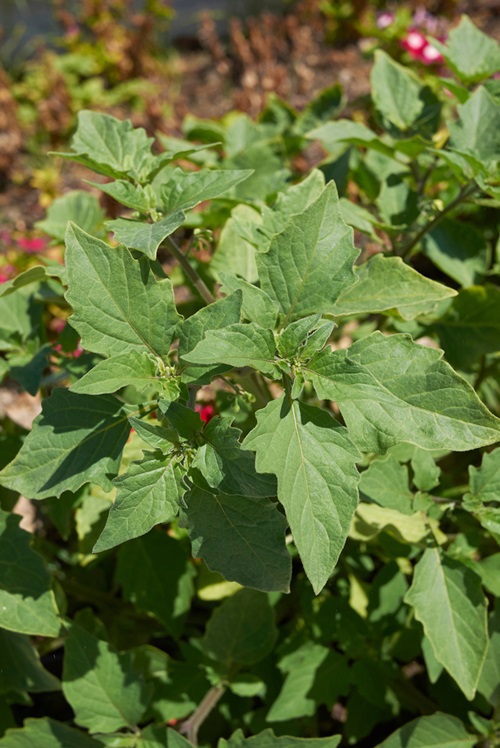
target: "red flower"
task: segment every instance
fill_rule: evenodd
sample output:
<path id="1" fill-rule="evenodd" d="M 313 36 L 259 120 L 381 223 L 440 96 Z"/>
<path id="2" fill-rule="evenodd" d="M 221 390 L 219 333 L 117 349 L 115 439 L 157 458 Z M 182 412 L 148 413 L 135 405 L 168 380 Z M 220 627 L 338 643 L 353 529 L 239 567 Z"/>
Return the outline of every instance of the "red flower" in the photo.
<path id="1" fill-rule="evenodd" d="M 18 247 L 22 250 L 28 253 L 34 253 L 39 252 L 44 250 L 46 246 L 46 241 L 42 238 L 33 238 L 23 237 L 18 240 Z"/>
<path id="2" fill-rule="evenodd" d="M 198 403 L 195 405 L 195 409 L 200 415 L 201 420 L 207 423 L 216 415 L 215 410 L 213 405 L 209 403 Z"/>

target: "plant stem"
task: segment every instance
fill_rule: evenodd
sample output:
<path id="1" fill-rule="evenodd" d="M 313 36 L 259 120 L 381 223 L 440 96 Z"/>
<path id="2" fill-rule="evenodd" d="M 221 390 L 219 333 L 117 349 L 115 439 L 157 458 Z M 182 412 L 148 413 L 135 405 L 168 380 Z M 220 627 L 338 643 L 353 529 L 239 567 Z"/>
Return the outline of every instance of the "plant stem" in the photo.
<path id="1" fill-rule="evenodd" d="M 183 723 L 179 730 L 179 732 L 185 735 L 191 742 L 194 746 L 198 746 L 197 738 L 198 732 L 202 724 L 214 708 L 226 690 L 224 685 L 215 686 L 210 689 L 197 707 L 193 714 Z"/>
<path id="2" fill-rule="evenodd" d="M 439 213 L 431 220 L 427 222 L 425 226 L 406 242 L 401 249 L 400 255 L 404 260 L 408 257 L 416 245 L 418 245 L 424 236 L 430 232 L 448 213 L 476 191 L 478 188 L 475 182 L 470 182 L 462 187 L 458 195 Z"/>
<path id="3" fill-rule="evenodd" d="M 173 238 L 168 237 L 168 249 L 173 256 L 179 263 L 187 276 L 206 303 L 211 304 L 216 300 L 199 274 L 191 264 Z"/>

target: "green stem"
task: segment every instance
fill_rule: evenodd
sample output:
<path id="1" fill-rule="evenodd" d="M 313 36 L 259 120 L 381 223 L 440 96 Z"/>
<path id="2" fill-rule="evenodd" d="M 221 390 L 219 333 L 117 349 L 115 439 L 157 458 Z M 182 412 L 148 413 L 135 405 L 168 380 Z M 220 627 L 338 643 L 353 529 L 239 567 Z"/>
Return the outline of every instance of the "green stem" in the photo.
<path id="1" fill-rule="evenodd" d="M 173 256 L 179 263 L 187 276 L 205 302 L 208 304 L 214 303 L 215 298 L 212 294 L 199 274 L 191 264 L 173 238 L 168 237 L 168 249 Z"/>
<path id="2" fill-rule="evenodd" d="M 417 246 L 425 235 L 438 225 L 445 216 L 467 198 L 475 192 L 478 188 L 475 182 L 470 182 L 463 186 L 457 196 L 439 213 L 431 220 L 427 222 L 423 228 L 413 237 L 410 237 L 408 241 L 403 246 L 399 255 L 405 260 L 410 255 L 415 246 Z"/>
<path id="3" fill-rule="evenodd" d="M 211 688 L 207 693 L 194 712 L 182 725 L 179 731 L 186 736 L 195 747 L 199 744 L 197 739 L 198 732 L 202 724 L 217 704 L 225 692 L 225 686 L 219 685 Z"/>

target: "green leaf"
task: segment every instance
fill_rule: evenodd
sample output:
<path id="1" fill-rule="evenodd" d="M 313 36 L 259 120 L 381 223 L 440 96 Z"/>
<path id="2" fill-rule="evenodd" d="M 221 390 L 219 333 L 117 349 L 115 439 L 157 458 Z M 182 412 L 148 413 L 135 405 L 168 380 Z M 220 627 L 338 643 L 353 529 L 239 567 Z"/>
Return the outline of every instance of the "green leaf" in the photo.
<path id="1" fill-rule="evenodd" d="M 347 435 L 346 429 L 338 424 L 327 412 L 295 401 L 291 402 L 284 395 L 257 412 L 257 425 L 244 440 L 242 447 L 256 451 L 256 467 L 259 472 L 272 472 L 278 477 L 278 498 L 285 508 L 287 518 L 307 575 L 316 593 L 322 589 L 333 570 L 344 545 L 358 500 L 357 485 L 359 476 L 355 466 L 359 454 Z"/>
<path id="2" fill-rule="evenodd" d="M 383 453 L 390 447 L 401 442 L 408 442 L 426 449 L 445 449 L 464 451 L 495 442 L 500 438 L 500 420 L 494 417 L 479 400 L 472 387 L 441 360 L 442 352 L 415 344 L 409 335 L 400 334 L 388 336 L 376 332 L 354 344 L 346 351 L 324 351 L 318 354 L 302 369 L 313 384 L 320 399 L 330 399 L 337 402 L 347 424 L 350 436 L 362 451 Z"/>
<path id="3" fill-rule="evenodd" d="M 286 520 L 273 503 L 267 499 L 210 492 L 194 486 L 185 498 L 186 507 L 184 524 L 187 528 L 192 542 L 193 556 L 202 558 L 211 570 L 219 572 L 227 580 L 265 592 L 272 591 L 288 592 L 291 572 L 291 561 L 285 542 Z"/>
<path id="4" fill-rule="evenodd" d="M 89 395 L 95 395 L 113 393 L 126 386 L 132 385 L 140 391 L 153 386 L 161 389 L 161 383 L 157 373 L 157 365 L 147 353 L 132 350 L 128 353 L 115 356 L 100 362 L 92 369 L 69 388 L 74 392 Z"/>
<path id="5" fill-rule="evenodd" d="M 106 222 L 107 228 L 113 232 L 115 240 L 126 246 L 143 252 L 149 259 L 154 260 L 159 246 L 170 235 L 185 221 L 185 214 L 181 211 L 172 214 L 163 219 L 153 223 L 149 223 L 122 218 Z"/>
<path id="6" fill-rule="evenodd" d="M 151 352 L 155 357 L 163 358 L 167 357 L 175 329 L 180 319 L 175 307 L 172 284 L 168 279 L 157 281 L 152 272 L 147 259 L 135 260 L 128 249 L 122 247 L 114 248 L 92 237 L 71 224 L 68 228 L 66 239 L 67 246 L 66 257 L 69 287 L 66 297 L 74 312 L 70 322 L 80 335 L 85 349 L 107 356 L 119 355 L 131 350 Z"/>
<path id="7" fill-rule="evenodd" d="M 500 501 L 500 447 L 489 453 L 484 453 L 481 465 L 478 469 L 472 465 L 469 466 L 470 492 L 466 497 L 482 502 Z"/>
<path id="8" fill-rule="evenodd" d="M 321 314 L 315 314 L 303 318 L 289 324 L 281 331 L 277 339 L 277 345 L 280 355 L 286 358 L 297 356 L 300 347 L 305 341 L 311 331 L 317 327 L 321 319 Z"/>
<path id="9" fill-rule="evenodd" d="M 482 286 L 474 286 L 462 290 L 453 302 L 447 311 L 439 320 L 435 326 L 447 359 L 452 365 L 466 370 L 471 368 L 483 355 L 500 351 L 500 289 L 490 284 Z"/>
<path id="10" fill-rule="evenodd" d="M 20 517 L 0 510 L 0 597 L 1 623 L 3 628 L 20 633 L 54 637 L 58 635 L 60 626 L 55 598 L 51 589 L 50 578 L 42 557 L 30 547 L 31 535 L 19 527 Z"/>
<path id="11" fill-rule="evenodd" d="M 376 748 L 465 748 L 475 745 L 478 737 L 468 733 L 461 721 L 455 717 L 447 714 L 438 713 L 432 715 L 420 717 L 408 723 L 397 730 Z"/>
<path id="12" fill-rule="evenodd" d="M 412 503 L 413 496 L 409 488 L 409 481 L 408 470 L 405 465 L 401 465 L 397 459 L 390 454 L 382 459 L 376 459 L 371 462 L 367 470 L 362 473 L 358 490 L 383 507 L 396 510 L 407 515 L 412 515 L 414 511 Z"/>
<path id="13" fill-rule="evenodd" d="M 427 638 L 432 646 L 434 656 L 444 667 L 457 683 L 469 701 L 474 698 L 488 647 L 487 624 L 487 603 L 481 588 L 481 580 L 469 567 L 441 554 L 437 548 L 428 548 L 415 567 L 413 583 L 405 598 L 405 602 L 413 607 L 415 616 L 422 624 Z"/>
<path id="14" fill-rule="evenodd" d="M 154 530 L 144 536 L 130 541 L 119 549 L 116 578 L 123 588 L 124 597 L 132 602 L 138 609 L 155 615 L 169 633 L 176 635 L 180 634 L 184 615 L 189 611 L 191 599 L 194 593 L 193 578 L 196 572 L 180 542 L 170 537 L 164 531 Z"/>
<path id="15" fill-rule="evenodd" d="M 122 121 L 108 114 L 86 111 L 81 111 L 78 115 L 78 128 L 71 142 L 73 153 L 57 153 L 58 156 L 76 161 L 108 177 L 118 178 L 131 176 L 140 181 L 146 178 L 156 162 L 151 152 L 152 138 L 148 138 L 144 128 L 134 129 L 130 120 Z"/>
<path id="16" fill-rule="evenodd" d="M 307 136 L 312 139 L 317 139 L 321 141 L 327 151 L 338 153 L 339 148 L 339 144 L 350 144 L 370 148 L 376 151 L 391 157 L 394 149 L 385 143 L 369 128 L 361 123 L 345 119 L 332 123 L 327 123 L 309 132 Z"/>
<path id="17" fill-rule="evenodd" d="M 68 222 L 73 221 L 84 231 L 90 234 L 99 235 L 103 233 L 102 228 L 105 217 L 105 213 L 102 209 L 96 196 L 81 190 L 74 190 L 55 200 L 48 208 L 46 218 L 35 223 L 36 228 L 44 232 L 59 242 L 63 242 Z M 104 185 L 98 184 L 99 188 L 103 189 Z"/>
<path id="18" fill-rule="evenodd" d="M 60 268 L 60 273 L 53 272 L 52 268 L 37 265 L 29 268 L 25 271 L 20 273 L 10 280 L 3 283 L 0 287 L 0 297 L 2 297 L 10 295 L 19 289 L 32 284 L 44 281 L 53 276 L 60 277 L 64 276 L 64 268 Z M 2 319 L 2 326 L 6 323 Z"/>
<path id="19" fill-rule="evenodd" d="M 0 510 L 0 567 L 2 571 L 0 578 L 0 608 L 2 612 L 2 627 L 22 634 L 30 634 L 42 636 L 58 636 L 60 624 L 55 598 L 50 586 L 50 577 L 42 557 L 30 547 L 31 535 L 19 527 L 20 517 Z"/>
<path id="20" fill-rule="evenodd" d="M 358 282 L 342 293 L 337 300 L 331 312 L 337 315 L 360 314 L 365 313 L 396 312 L 405 320 L 411 320 L 434 309 L 441 300 L 457 295 L 456 291 L 423 276 L 397 257 L 387 258 L 378 253 L 367 262 L 357 268 Z"/>
<path id="21" fill-rule="evenodd" d="M 142 460 L 130 464 L 128 471 L 113 480 L 118 492 L 111 508 L 104 528 L 93 549 L 93 553 L 98 553 L 145 534 L 155 525 L 172 520 L 178 514 L 179 504 L 186 489 L 183 484 L 184 470 L 177 462 L 158 452 L 146 452 Z"/>
<path id="22" fill-rule="evenodd" d="M 342 88 L 339 83 L 324 89 L 321 93 L 308 103 L 300 113 L 295 122 L 293 128 L 293 132 L 302 135 L 328 121 L 337 117 L 345 106 L 345 99 Z"/>
<path id="23" fill-rule="evenodd" d="M 58 679 L 42 667 L 37 652 L 26 635 L 10 632 L 0 627 L 0 660 L 2 664 L 0 671 L 0 693 L 11 691 L 43 692 L 60 690 L 60 683 Z"/>
<path id="24" fill-rule="evenodd" d="M 469 224 L 445 218 L 424 238 L 424 253 L 433 263 L 437 267 L 461 285 L 467 287 L 479 282 L 489 268 L 490 254 L 487 244 L 482 234 Z"/>
<path id="25" fill-rule="evenodd" d="M 191 465 L 193 469 L 199 470 L 210 487 L 227 494 L 259 498 L 271 497 L 276 495 L 276 481 L 273 475 L 263 475 L 256 472 L 255 467 L 255 458 L 248 451 L 241 449 L 239 438 L 241 434 L 240 430 L 231 426 L 231 419 L 215 417 L 205 427 L 203 431 L 203 437 L 207 443 L 199 448 Z"/>
<path id="26" fill-rule="evenodd" d="M 227 740 L 221 738 L 218 743 L 218 748 L 337 748 L 342 740 L 342 735 L 335 735 L 324 738 L 301 738 L 286 736 L 276 736 L 271 729 L 267 729 L 257 735 L 247 738 L 245 738 L 241 729 L 239 729 Z"/>
<path id="27" fill-rule="evenodd" d="M 119 179 L 109 183 L 102 183 L 87 181 L 90 185 L 110 196 L 115 200 L 128 207 L 139 212 L 145 213 L 151 208 L 155 208 L 154 204 L 151 204 L 150 193 L 142 186 L 133 184 L 123 179 Z M 85 229 L 85 227 L 81 226 L 80 222 L 72 218 L 81 228 Z"/>
<path id="28" fill-rule="evenodd" d="M 265 594 L 251 589 L 242 589 L 224 601 L 214 611 L 207 625 L 205 635 L 202 640 L 203 652 L 220 663 L 226 674 L 230 673 L 235 665 L 252 665 L 264 659 L 273 649 L 278 633 L 274 619 L 274 613 Z"/>
<path id="29" fill-rule="evenodd" d="M 229 325 L 222 329 L 208 330 L 203 338 L 190 353 L 182 354 L 182 358 L 190 363 L 200 364 L 213 367 L 219 362 L 234 367 L 241 367 L 250 366 L 272 378 L 279 378 L 276 372 L 275 355 L 276 350 L 274 336 L 272 331 L 262 328 L 258 324 L 250 322 L 245 324 L 237 323 Z"/>
<path id="30" fill-rule="evenodd" d="M 0 741 L 1 748 L 38 748 L 84 748 L 99 748 L 102 744 L 94 740 L 89 736 L 64 724 L 48 718 L 36 719 L 27 718 L 22 728 L 10 729 Z"/>
<path id="31" fill-rule="evenodd" d="M 221 271 L 240 276 L 250 283 L 258 281 L 258 275 L 255 258 L 256 249 L 252 242 L 247 235 L 247 229 L 251 231 L 262 222 L 261 214 L 251 206 L 244 204 L 240 204 L 233 209 L 220 234 L 219 241 L 211 263 L 211 270 L 218 275 Z"/>
<path id="32" fill-rule="evenodd" d="M 489 643 L 485 661 L 482 669 L 478 687 L 478 692 L 483 695 L 496 710 L 500 703 L 500 606 L 497 599 L 495 603 L 495 609 L 489 619 Z"/>
<path id="33" fill-rule="evenodd" d="M 228 369 L 225 367 L 187 364 L 183 359 L 185 355 L 193 350 L 209 330 L 220 330 L 240 321 L 242 301 L 242 291 L 236 291 L 228 296 L 202 308 L 183 323 L 180 329 L 178 354 L 183 382 L 187 384 L 195 382 L 201 383 L 208 383 L 212 377 Z"/>
<path id="34" fill-rule="evenodd" d="M 448 65 L 455 73 L 460 80 L 467 84 L 476 83 L 489 77 L 500 69 L 500 47 L 495 39 L 480 31 L 466 15 L 462 15 L 460 23 L 451 30 L 445 44 L 436 40 L 431 41 L 433 45 L 440 51 Z"/>
<path id="35" fill-rule="evenodd" d="M 318 705 L 310 693 L 312 689 L 317 671 L 326 659 L 328 655 L 328 648 L 324 646 L 311 641 L 307 641 L 285 657 L 278 664 L 281 671 L 287 674 L 281 690 L 276 699 L 272 704 L 266 718 L 267 722 L 285 721 L 315 714 Z"/>
<path id="36" fill-rule="evenodd" d="M 352 266 L 359 252 L 354 248 L 352 229 L 345 224 L 341 215 L 336 187 L 331 181 L 316 200 L 300 214 L 292 217 L 284 230 L 273 238 L 268 252 L 257 256 L 257 264 L 262 288 L 280 307 L 283 326 L 294 320 L 309 314 L 330 312 L 333 305 L 342 291 L 354 282 L 355 278 Z"/>
<path id="37" fill-rule="evenodd" d="M 484 87 L 480 86 L 463 105 L 458 105 L 459 121 L 449 125 L 451 143 L 452 147 L 471 155 L 482 162 L 488 167 L 493 167 L 500 157 L 500 105 Z"/>
<path id="38" fill-rule="evenodd" d="M 375 63 L 372 69 L 371 75 L 372 97 L 376 108 L 389 123 L 404 131 L 409 130 L 421 114 L 424 106 L 422 95 L 423 87 L 416 75 L 408 69 L 397 63 L 381 50 L 376 50 L 375 55 Z"/>
<path id="39" fill-rule="evenodd" d="M 245 318 L 260 325 L 264 328 L 273 329 L 276 323 L 279 308 L 275 301 L 272 300 L 263 290 L 249 282 L 227 272 L 219 271 L 218 276 L 221 282 L 221 292 L 228 295 L 239 290 L 242 292 L 242 313 Z"/>
<path id="40" fill-rule="evenodd" d="M 41 499 L 59 495 L 67 490 L 75 492 L 83 485 L 91 481 L 97 483 L 106 489 L 110 488 L 108 475 L 117 474 L 122 451 L 130 432 L 128 420 L 129 408 L 111 396 L 92 396 L 75 394 L 61 387 L 55 389 L 50 397 L 43 400 L 42 413 L 34 420 L 33 427 L 16 458 L 0 474 L 0 484 L 22 493 L 25 497 Z"/>
<path id="41" fill-rule="evenodd" d="M 189 210 L 204 201 L 216 198 L 250 177 L 254 172 L 253 170 L 205 169 L 191 172 L 178 168 L 162 170 L 153 180 L 152 185 L 158 199 L 157 208 L 165 213 L 170 213 Z"/>
<path id="42" fill-rule="evenodd" d="M 141 718 L 146 706 L 143 680 L 133 669 L 130 653 L 120 654 L 108 643 L 98 638 L 82 627 L 73 623 L 66 640 L 63 670 L 63 692 L 75 714 L 75 723 L 88 729 L 90 733 L 111 732 L 126 727 L 133 729 Z"/>

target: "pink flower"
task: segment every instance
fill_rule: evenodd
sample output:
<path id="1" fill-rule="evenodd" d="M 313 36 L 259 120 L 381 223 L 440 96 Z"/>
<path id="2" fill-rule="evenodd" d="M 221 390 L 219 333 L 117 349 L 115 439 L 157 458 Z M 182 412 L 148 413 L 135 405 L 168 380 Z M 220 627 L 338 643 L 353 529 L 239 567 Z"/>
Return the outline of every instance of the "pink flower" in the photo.
<path id="1" fill-rule="evenodd" d="M 421 53 L 421 61 L 430 64 L 443 63 L 444 59 L 440 52 L 434 47 L 430 44 L 427 44 L 424 48 Z"/>
<path id="2" fill-rule="evenodd" d="M 62 319 L 55 318 L 51 320 L 50 325 L 50 329 L 54 331 L 56 334 L 60 334 L 66 325 L 66 321 Z"/>
<path id="3" fill-rule="evenodd" d="M 44 250 L 46 246 L 46 241 L 42 238 L 33 238 L 23 237 L 18 240 L 18 245 L 20 249 L 28 253 L 34 253 L 39 252 Z"/>
<path id="4" fill-rule="evenodd" d="M 16 276 L 18 270 L 12 265 L 5 265 L 0 268 L 0 283 L 4 283 Z"/>
<path id="5" fill-rule="evenodd" d="M 401 43 L 404 49 L 408 51 L 410 55 L 416 59 L 420 59 L 422 52 L 427 45 L 427 41 L 424 35 L 419 31 L 414 29 L 410 29 L 407 34 L 402 40 Z"/>
<path id="6" fill-rule="evenodd" d="M 0 246 L 2 249 L 10 244 L 11 240 L 11 236 L 9 232 L 5 230 L 1 230 L 3 231 L 0 231 Z"/>
<path id="7" fill-rule="evenodd" d="M 78 358 L 84 353 L 84 349 L 82 347 L 80 342 L 77 347 L 73 352 L 72 354 L 74 358 Z"/>
<path id="8" fill-rule="evenodd" d="M 204 404 L 202 403 L 198 403 L 195 405 L 195 409 L 200 415 L 201 420 L 207 423 L 216 415 L 215 410 L 213 405 L 209 403 Z"/>
<path id="9" fill-rule="evenodd" d="M 377 16 L 376 24 L 379 29 L 384 29 L 390 26 L 394 21 L 394 15 L 389 12 L 383 12 Z"/>

